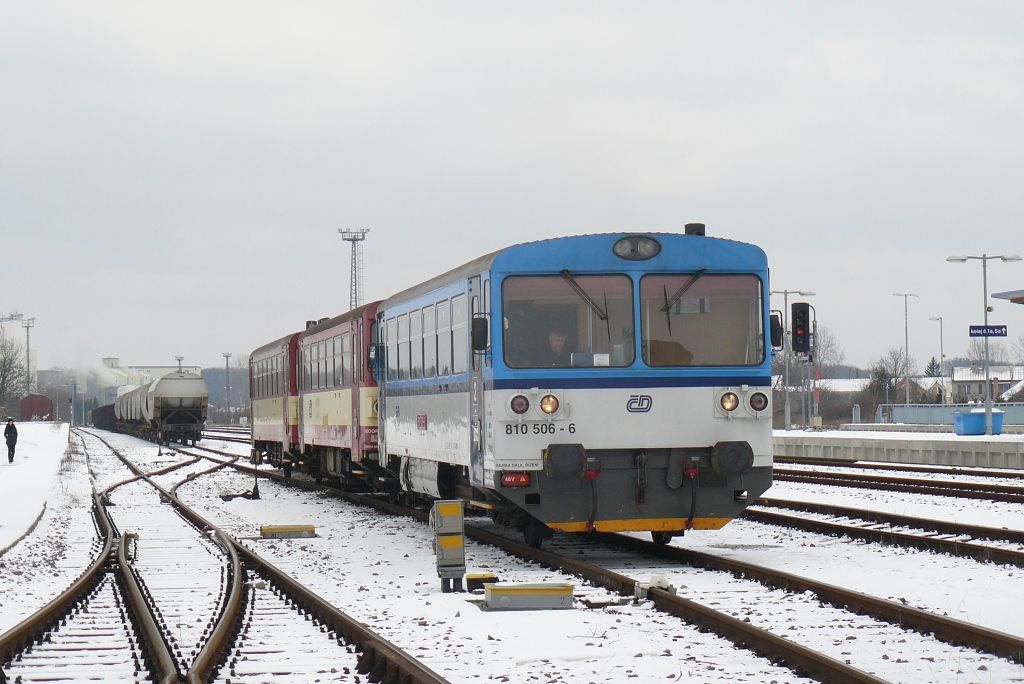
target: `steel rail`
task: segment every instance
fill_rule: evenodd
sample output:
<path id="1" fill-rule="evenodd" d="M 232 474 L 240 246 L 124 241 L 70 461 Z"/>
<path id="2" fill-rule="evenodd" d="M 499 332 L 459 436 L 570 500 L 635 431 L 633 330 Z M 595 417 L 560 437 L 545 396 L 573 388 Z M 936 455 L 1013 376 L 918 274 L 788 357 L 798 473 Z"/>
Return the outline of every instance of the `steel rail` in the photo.
<path id="1" fill-rule="evenodd" d="M 774 480 L 879 490 L 987 500 L 1017 503 L 1024 503 L 1024 487 L 989 485 L 978 483 L 960 483 L 948 481 L 933 481 L 911 478 L 890 478 L 848 473 L 825 474 L 821 473 L 808 473 L 801 471 L 790 471 L 775 469 L 773 476 Z"/>
<path id="2" fill-rule="evenodd" d="M 134 620 L 139 628 L 140 635 L 145 643 L 145 650 L 151 658 L 154 679 L 162 684 L 176 684 L 180 678 L 180 673 L 173 657 L 141 588 L 135 570 L 128 561 L 127 546 L 131 540 L 138 540 L 138 535 L 134 533 L 126 533 L 121 538 L 117 554 L 118 564 L 125 589 L 126 602 Z"/>
<path id="3" fill-rule="evenodd" d="M 890 623 L 906 627 L 954 645 L 967 646 L 976 650 L 1006 658 L 1017 663 L 1024 663 L 1024 639 L 1008 634 L 877 597 L 774 569 L 674 546 L 661 546 L 628 536 L 595 532 L 595 536 L 622 547 L 703 568 L 729 572 L 737 576 L 753 578 L 771 587 L 797 592 L 809 591 L 834 606 L 867 614 Z"/>
<path id="4" fill-rule="evenodd" d="M 806 674 L 828 682 L 845 683 L 879 683 L 887 681 L 835 659 L 709 607 L 657 588 L 648 590 L 648 596 L 657 608 L 714 633 L 775 662 L 780 660 L 797 674 Z M 635 595 L 636 580 L 589 563 L 532 547 L 476 526 L 466 525 L 466 535 L 478 541 L 498 547 L 516 556 L 573 574 L 623 595 Z"/>
<path id="5" fill-rule="evenodd" d="M 878 684 L 885 681 L 839 661 L 710 608 L 658 589 L 651 589 L 648 595 L 658 609 L 696 625 L 775 661 L 782 661 L 796 672 L 809 674 L 827 681 L 841 683 Z M 465 525 L 466 536 L 481 542 L 498 547 L 514 555 L 574 574 L 624 595 L 633 595 L 635 591 L 635 580 L 581 561 L 534 548 L 472 525 Z M 264 475 L 287 484 L 313 490 L 327 492 L 351 503 L 371 507 L 391 514 L 405 516 L 426 524 L 428 512 L 387 502 L 371 496 L 350 493 L 273 473 L 259 472 Z M 254 468 L 234 463 L 235 468 L 249 473 L 256 472 Z M 220 453 L 206 447 L 202 450 Z"/>
<path id="6" fill-rule="evenodd" d="M 254 568 L 277 586 L 297 604 L 330 628 L 336 631 L 359 650 L 358 671 L 367 675 L 372 682 L 387 682 L 393 684 L 449 684 L 447 680 L 402 650 L 341 611 L 269 562 L 234 541 L 247 566 Z"/>
<path id="7" fill-rule="evenodd" d="M 858 461 L 850 461 L 816 458 L 792 457 L 781 457 L 777 456 L 773 459 L 775 464 L 810 465 L 857 469 L 923 473 L 947 475 L 957 475 L 987 478 L 1024 479 L 1024 472 L 1008 469 L 976 468 L 972 469 L 959 466 L 948 467 L 882 462 Z"/>
<path id="8" fill-rule="evenodd" d="M 230 558 L 230 591 L 219 618 L 206 643 L 194 660 L 186 675 L 187 684 L 201 684 L 209 680 L 220 659 L 231 647 L 241 617 L 244 595 L 244 576 L 239 556 L 231 539 L 223 531 L 216 529 L 215 540 Z"/>
<path id="9" fill-rule="evenodd" d="M 969 647 L 1024 664 L 1024 641 L 1019 637 L 829 584 L 756 565 L 672 546 L 665 546 L 623 535 L 595 533 L 594 537 L 640 552 L 696 566 L 754 578 L 768 586 L 794 592 L 810 591 L 826 602 L 839 608 L 867 614 L 895 625 L 906 627 L 954 645 Z M 250 473 L 256 472 L 281 482 L 313 490 L 329 492 L 347 501 L 426 522 L 428 516 L 426 512 L 389 503 L 373 497 L 345 492 L 234 463 L 234 468 Z M 517 555 L 546 564 L 562 557 L 517 542 L 488 531 L 467 524 L 466 535 L 485 543 L 494 544 Z M 565 565 L 568 571 L 628 595 L 633 593 L 633 580 L 620 576 L 604 585 L 600 578 L 603 570 L 575 559 L 566 558 Z M 806 654 L 794 653 L 785 662 L 798 671 L 801 667 L 828 668 L 816 659 L 827 657 L 811 652 Z M 729 615 L 720 625 L 721 635 L 728 638 L 733 629 L 745 629 L 749 624 L 731 625 Z M 832 681 L 878 681 L 874 680 L 842 680 L 838 674 L 808 669 L 808 673 Z M 661 596 L 656 589 L 651 594 L 670 604 L 672 600 Z M 709 625 L 717 616 L 710 616 L 707 628 L 720 633 Z M 772 639 L 763 643 L 765 648 L 772 647 Z M 696 614 L 685 619 L 699 620 Z"/>
<path id="10" fill-rule="evenodd" d="M 867 510 L 822 503 L 789 500 L 770 497 L 762 497 L 755 501 L 753 505 L 775 508 L 784 508 L 828 515 L 856 518 L 875 523 L 918 528 L 942 534 L 962 535 L 967 534 L 974 538 L 1024 544 L 1024 530 L 977 525 L 951 521 L 916 517 L 873 510 Z"/>
<path id="11" fill-rule="evenodd" d="M 216 530 L 227 540 L 247 566 L 266 576 L 298 605 L 343 636 L 360 651 L 357 668 L 360 673 L 367 675 L 370 681 L 391 684 L 451 684 L 410 655 L 344 613 L 285 573 L 252 552 L 187 506 L 174 494 L 151 482 L 153 486 L 162 491 L 181 514 L 202 529 Z M 209 472 L 228 466 L 251 473 L 257 471 L 231 462 L 219 462 Z M 96 436 L 126 463 L 130 463 L 103 439 Z M 223 454 L 204 447 L 189 447 Z M 175 447 L 170 448 L 181 453 L 189 453 Z M 189 677 L 196 666 L 195 661 L 189 671 Z M 218 651 L 214 660 L 224 652 Z M 191 681 L 204 681 L 201 677 Z M 205 473 L 196 473 L 193 478 Z"/>
<path id="12" fill-rule="evenodd" d="M 30 644 L 67 614 L 73 605 L 93 588 L 109 564 L 114 542 L 114 530 L 104 513 L 102 503 L 98 495 L 93 494 L 93 515 L 103 541 L 103 548 L 96 558 L 71 585 L 43 607 L 14 626 L 0 636 L 0 664 L 7 661 Z"/>
<path id="13" fill-rule="evenodd" d="M 860 526 L 855 524 L 822 520 L 774 511 L 761 510 L 751 507 L 744 510 L 743 518 L 766 524 L 771 524 L 834 536 L 845 536 L 871 542 L 942 553 L 948 555 L 970 558 L 982 562 L 986 561 L 1024 567 L 1024 552 L 1010 549 L 1004 549 L 967 540 L 959 540 L 887 529 Z M 800 507 L 807 512 L 816 512 L 807 507 Z"/>

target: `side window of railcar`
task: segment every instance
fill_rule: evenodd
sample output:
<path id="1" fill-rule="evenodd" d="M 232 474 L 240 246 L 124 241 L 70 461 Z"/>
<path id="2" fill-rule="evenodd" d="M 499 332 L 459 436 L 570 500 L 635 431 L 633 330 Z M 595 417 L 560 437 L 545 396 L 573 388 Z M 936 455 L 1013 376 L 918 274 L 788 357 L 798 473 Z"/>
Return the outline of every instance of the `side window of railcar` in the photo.
<path id="1" fill-rule="evenodd" d="M 312 381 L 312 354 L 310 346 L 303 347 L 303 359 L 304 363 L 303 378 L 303 389 L 308 391 L 308 390 L 312 389 L 311 379 Z"/>
<path id="2" fill-rule="evenodd" d="M 437 336 L 437 367 L 439 376 L 446 376 L 451 374 L 452 362 L 451 324 L 450 305 L 448 301 L 444 300 L 436 304 Z"/>
<path id="3" fill-rule="evenodd" d="M 406 313 L 397 317 L 398 355 L 398 361 L 399 379 L 409 379 L 409 318 Z"/>
<path id="4" fill-rule="evenodd" d="M 423 377 L 427 378 L 434 377 L 436 373 L 437 347 L 437 342 L 435 326 L 435 307 L 432 305 L 425 307 L 422 311 L 423 345 Z"/>
<path id="5" fill-rule="evenodd" d="M 326 350 L 326 378 L 325 387 L 332 388 L 339 384 L 340 363 L 338 356 L 340 348 L 337 341 L 338 337 L 332 337 L 325 340 Z"/>
<path id="6" fill-rule="evenodd" d="M 351 334 L 344 334 L 341 339 L 341 381 L 344 386 L 348 386 L 352 384 L 353 380 L 352 374 L 351 347 Z"/>
<path id="7" fill-rule="evenodd" d="M 459 295 L 452 298 L 451 303 L 452 348 L 453 360 L 452 372 L 456 374 L 466 372 L 468 357 L 468 328 L 467 305 L 465 295 Z"/>
<path id="8" fill-rule="evenodd" d="M 398 380 L 398 357 L 397 322 L 395 318 L 390 318 L 386 321 L 385 330 L 387 373 L 387 380 Z"/>
<path id="9" fill-rule="evenodd" d="M 645 276 L 640 281 L 643 360 L 650 366 L 690 366 L 757 365 L 764 359 L 761 280 L 753 274 L 714 274 L 683 273 L 679 274 L 653 274 Z"/>
<path id="10" fill-rule="evenodd" d="M 422 322 L 421 312 L 418 310 L 410 312 L 410 351 L 411 355 L 410 370 L 410 377 L 414 379 L 422 377 L 423 365 Z"/>

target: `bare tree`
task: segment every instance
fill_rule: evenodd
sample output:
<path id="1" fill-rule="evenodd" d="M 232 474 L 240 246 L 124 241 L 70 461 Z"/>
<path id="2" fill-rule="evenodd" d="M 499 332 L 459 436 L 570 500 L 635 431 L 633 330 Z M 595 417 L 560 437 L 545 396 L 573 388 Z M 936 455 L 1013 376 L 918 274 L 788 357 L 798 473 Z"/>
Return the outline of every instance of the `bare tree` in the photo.
<path id="1" fill-rule="evenodd" d="M 1013 351 L 1016 362 L 1021 365 L 1024 365 L 1024 333 L 1017 338 L 1014 344 Z"/>
<path id="2" fill-rule="evenodd" d="M 26 370 L 21 346 L 13 340 L 6 338 L 0 330 L 0 406 L 6 409 L 9 415 L 15 413 L 17 401 L 21 397 L 25 384 Z"/>
<path id="3" fill-rule="evenodd" d="M 1004 343 L 989 340 L 989 361 L 990 365 L 1009 365 L 1011 360 Z M 983 367 L 985 354 L 984 349 L 984 340 L 981 338 L 972 338 L 967 349 L 967 356 L 972 366 Z"/>
<path id="4" fill-rule="evenodd" d="M 823 367 L 835 367 L 843 364 L 845 360 L 845 353 L 839 345 L 834 333 L 831 329 L 824 326 L 819 326 L 815 338 L 815 359 L 818 364 Z"/>
<path id="5" fill-rule="evenodd" d="M 875 361 L 871 368 L 871 379 L 869 385 L 869 389 L 878 400 L 883 400 L 887 403 L 891 403 L 895 398 L 895 392 L 898 384 L 905 374 L 905 355 L 902 348 L 890 348 L 883 356 Z"/>

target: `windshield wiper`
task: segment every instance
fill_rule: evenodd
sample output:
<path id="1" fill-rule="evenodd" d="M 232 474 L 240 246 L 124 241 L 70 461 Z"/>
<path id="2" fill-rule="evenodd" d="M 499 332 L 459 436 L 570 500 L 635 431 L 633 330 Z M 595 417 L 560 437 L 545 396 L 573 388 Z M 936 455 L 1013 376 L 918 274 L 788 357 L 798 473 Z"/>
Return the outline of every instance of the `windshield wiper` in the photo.
<path id="1" fill-rule="evenodd" d="M 670 310 L 683 296 L 704 274 L 707 270 L 705 267 L 695 272 L 691 280 L 690 280 L 682 286 L 673 294 L 671 298 L 667 298 L 664 305 L 661 309 L 661 311 L 667 314 Z"/>
<path id="2" fill-rule="evenodd" d="M 589 307 L 598 318 L 606 323 L 607 334 L 609 342 L 611 342 L 610 323 L 609 317 L 607 313 L 607 294 L 604 292 L 605 306 L 604 311 L 584 290 L 568 269 L 564 269 L 559 273 L 576 293 Z"/>
<path id="3" fill-rule="evenodd" d="M 607 321 L 608 317 L 607 313 L 601 309 L 599 305 L 587 294 L 575 279 L 568 269 L 564 269 L 559 273 L 569 284 L 570 286 L 577 294 L 591 309 L 601 320 Z"/>

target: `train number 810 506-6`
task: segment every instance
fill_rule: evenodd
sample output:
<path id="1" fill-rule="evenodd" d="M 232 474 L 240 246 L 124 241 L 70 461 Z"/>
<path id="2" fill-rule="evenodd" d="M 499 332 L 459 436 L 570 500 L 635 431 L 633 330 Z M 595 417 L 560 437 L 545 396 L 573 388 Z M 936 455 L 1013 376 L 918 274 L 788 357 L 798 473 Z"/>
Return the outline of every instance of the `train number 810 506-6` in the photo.
<path id="1" fill-rule="evenodd" d="M 563 426 L 557 425 L 553 423 L 507 423 L 505 429 L 506 435 L 537 435 L 556 434 L 560 432 L 566 432 L 573 435 L 576 431 L 575 423 L 569 423 Z"/>

